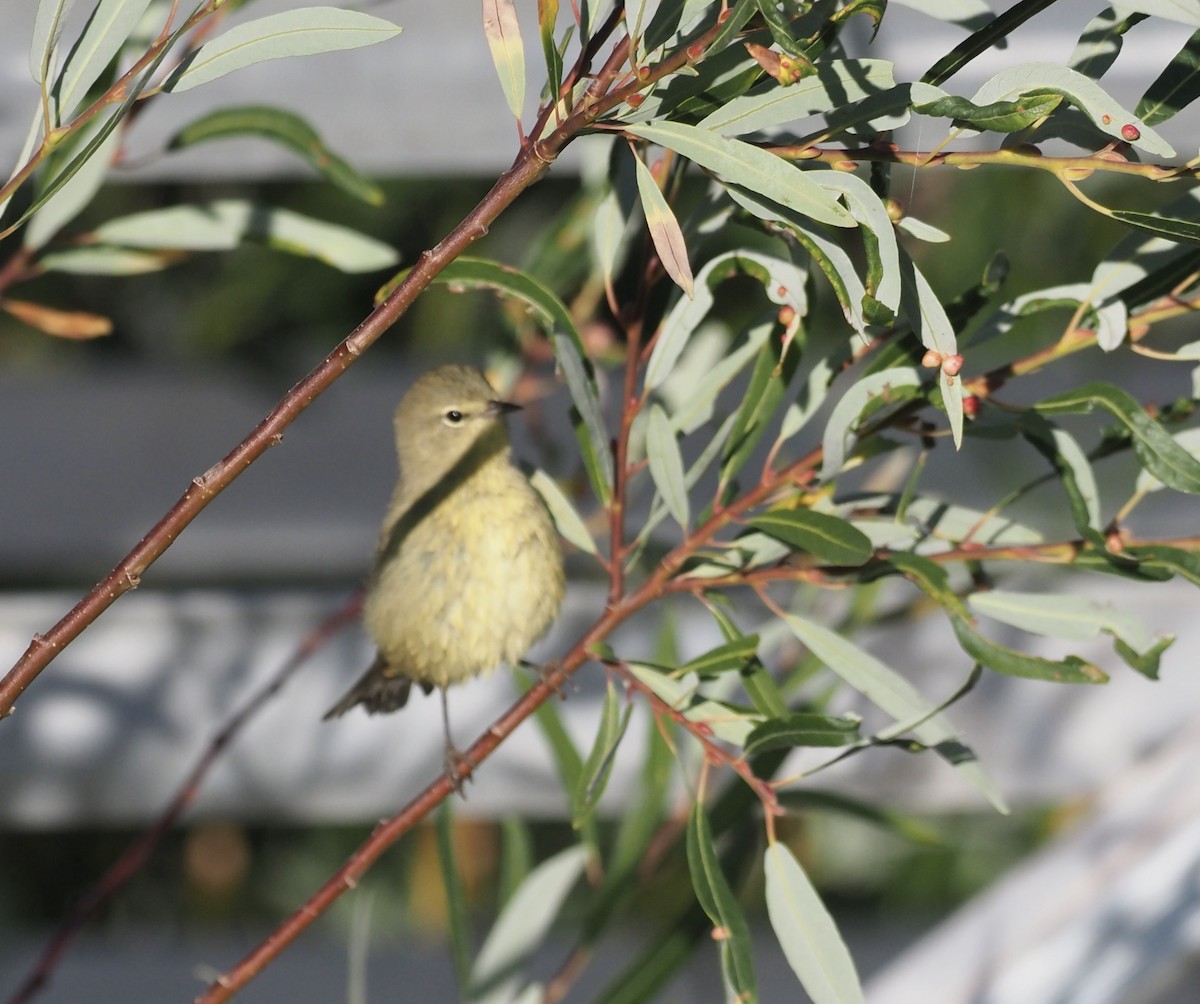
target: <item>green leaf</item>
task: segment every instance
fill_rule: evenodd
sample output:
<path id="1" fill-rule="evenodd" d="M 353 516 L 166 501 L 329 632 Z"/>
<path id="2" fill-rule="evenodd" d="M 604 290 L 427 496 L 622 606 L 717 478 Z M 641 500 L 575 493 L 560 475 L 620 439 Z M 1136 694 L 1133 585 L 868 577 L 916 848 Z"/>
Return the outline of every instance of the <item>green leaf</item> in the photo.
<path id="1" fill-rule="evenodd" d="M 173 264 L 178 257 L 167 253 L 144 252 L 96 245 L 92 245 L 51 252 L 38 257 L 38 265 L 44 271 L 57 271 L 74 274 L 111 275 L 115 276 L 143 274 L 161 270 Z"/>
<path id="2" fill-rule="evenodd" d="M 986 638 L 965 620 L 958 617 L 952 617 L 952 626 L 963 650 L 981 664 L 1007 675 L 1070 684 L 1100 684 L 1108 681 L 1108 676 L 1097 667 L 1075 656 L 1069 656 L 1057 661 L 1022 654 Z"/>
<path id="3" fill-rule="evenodd" d="M 794 342 L 785 343 L 782 359 L 780 351 L 772 341 L 766 341 L 760 350 L 727 444 L 723 451 L 720 477 L 722 485 L 730 483 L 745 462 L 749 459 L 768 426 L 776 417 L 780 405 L 798 365 L 799 352 L 793 349 Z"/>
<path id="4" fill-rule="evenodd" d="M 823 663 L 843 680 L 900 723 L 918 722 L 911 730 L 920 742 L 935 749 L 947 741 L 958 741 L 959 733 L 955 726 L 904 677 L 839 634 L 813 621 L 794 614 L 784 614 L 783 621 L 796 637 Z M 972 755 L 968 758 L 957 757 L 947 761 L 1000 812 L 1008 812 L 1001 797 Z"/>
<path id="5" fill-rule="evenodd" d="M 593 815 L 610 777 L 615 753 L 628 725 L 633 705 L 627 702 L 623 714 L 621 710 L 621 697 L 611 678 L 607 682 L 605 698 L 600 717 L 600 723 L 593 746 L 584 764 L 573 793 L 572 824 L 575 829 L 580 829 L 585 821 Z"/>
<path id="6" fill-rule="evenodd" d="M 1101 531 L 1101 519 L 1099 489 L 1090 462 L 1074 437 L 1053 425 L 1037 412 L 1029 412 L 1021 417 L 1019 424 L 1022 434 L 1052 465 L 1059 476 L 1066 494 L 1076 528 L 1090 539 Z"/>
<path id="7" fill-rule="evenodd" d="M 51 157 L 40 180 L 40 189 L 53 192 L 33 214 L 23 234 L 23 243 L 28 250 L 36 250 L 42 247 L 91 202 L 105 180 L 120 139 L 120 133 L 111 127 L 111 117 L 101 114 L 83 127 L 74 142 Z M 91 140 L 103 134 L 103 140 L 92 151 L 86 160 L 76 166 L 74 156 L 79 149 L 88 147 Z M 57 184 L 68 168 L 76 168 L 72 173 Z"/>
<path id="8" fill-rule="evenodd" d="M 1108 70 L 1121 52 L 1124 34 L 1134 25 L 1145 19 L 1145 15 L 1133 14 L 1122 19 L 1112 8 L 1108 8 L 1088 22 L 1067 62 L 1069 67 L 1096 81 Z"/>
<path id="9" fill-rule="evenodd" d="M 563 64 L 562 55 L 555 43 L 554 35 L 559 9 L 559 0 L 538 0 L 537 7 L 539 31 L 547 73 L 547 85 L 551 100 L 555 100 L 561 87 Z"/>
<path id="10" fill-rule="evenodd" d="M 484 31 L 505 98 L 512 114 L 519 122 L 523 111 L 525 83 L 525 67 L 524 52 L 514 0 L 483 0 L 483 21 Z"/>
<path id="11" fill-rule="evenodd" d="M 801 119 L 890 89 L 895 86 L 892 63 L 884 60 L 864 59 L 860 60 L 836 60 L 818 63 L 815 74 L 786 87 L 775 87 L 736 97 L 722 104 L 706 116 L 698 125 L 728 137 L 759 131 Z"/>
<path id="12" fill-rule="evenodd" d="M 1144 468 L 1165 485 L 1183 492 L 1200 493 L 1200 463 L 1172 438 L 1161 425 L 1146 413 L 1136 399 L 1125 391 L 1109 384 L 1093 383 L 1049 398 L 1036 405 L 1036 410 L 1044 414 L 1054 414 L 1090 412 L 1096 405 L 1109 412 L 1126 428 L 1132 439 L 1134 450 Z"/>
<path id="13" fill-rule="evenodd" d="M 344 272 L 355 273 L 374 271 L 394 264 L 398 256 L 392 248 L 374 239 L 342 226 L 312 219 L 290 211 L 242 200 L 217 200 L 207 203 L 178 205 L 139 213 L 109 221 L 96 229 L 95 236 L 101 242 L 125 247 L 195 251 L 229 250 L 246 242 L 258 242 L 280 251 L 315 258 Z"/>
<path id="14" fill-rule="evenodd" d="M 208 42 L 184 59 L 162 85 L 164 91 L 178 93 L 194 88 L 242 68 L 273 59 L 357 48 L 389 40 L 403 29 L 384 20 L 361 12 L 327 7 L 306 7 L 282 12 L 237 25 Z"/>
<path id="15" fill-rule="evenodd" d="M 809 712 L 795 712 L 781 718 L 771 718 L 755 727 L 745 742 L 744 753 L 749 755 L 766 749 L 804 747 L 841 747 L 851 745 L 859 741 L 861 720 L 857 715 L 835 716 Z"/>
<path id="16" fill-rule="evenodd" d="M 1172 439 L 1193 458 L 1200 457 L 1200 427 L 1194 427 L 1172 435 Z M 1164 487 L 1163 483 L 1147 471 L 1142 471 L 1137 478 L 1135 488 L 1138 493 L 1144 494 L 1160 490 Z"/>
<path id="17" fill-rule="evenodd" d="M 821 560 L 834 565 L 858 567 L 864 564 L 873 556 L 873 547 L 865 534 L 843 519 L 805 508 L 776 508 L 749 519 L 749 525 Z"/>
<path id="18" fill-rule="evenodd" d="M 1169 572 L 1173 575 L 1178 574 L 1196 585 L 1200 585 L 1200 555 L 1167 545 L 1155 544 L 1127 548 L 1123 555 L 1133 558 L 1139 562 L 1140 567 Z"/>
<path id="19" fill-rule="evenodd" d="M 1200 242 L 1200 224 L 1190 221 L 1166 217 L 1155 214 L 1150 214 L 1121 210 L 1110 210 L 1109 214 L 1113 219 L 1139 229 L 1174 240 L 1195 244 Z"/>
<path id="20" fill-rule="evenodd" d="M 579 418 L 576 428 L 585 466 L 594 491 L 602 504 L 608 504 L 612 493 L 613 460 L 596 384 L 590 363 L 586 358 L 577 334 L 556 332 L 553 341 L 557 360 Z"/>
<path id="21" fill-rule="evenodd" d="M 1020 0 L 998 16 L 990 19 L 927 70 L 920 81 L 937 86 L 954 75 L 971 61 L 994 46 L 999 46 L 1007 36 L 1027 20 L 1052 4 L 1056 0 Z M 938 2 L 937 7 L 945 7 L 944 2 Z"/>
<path id="22" fill-rule="evenodd" d="M 542 498 L 554 521 L 559 533 L 572 544 L 586 553 L 598 555 L 598 548 L 584 520 L 557 482 L 539 468 L 530 477 L 530 482 Z"/>
<path id="23" fill-rule="evenodd" d="M 898 367 L 865 376 L 850 387 L 835 406 L 827 422 L 823 436 L 822 481 L 828 481 L 843 469 L 847 457 L 857 443 L 855 434 L 863 411 L 873 402 L 877 403 L 881 400 L 886 403 L 907 399 L 921 386 L 922 378 L 916 369 L 911 367 Z"/>
<path id="24" fill-rule="evenodd" d="M 1169 119 L 1200 96 L 1200 31 L 1191 36 L 1142 97 L 1135 109 L 1137 114 L 1149 124 L 1153 125 Z"/>
<path id="25" fill-rule="evenodd" d="M 647 427 L 646 448 L 650 471 L 656 487 L 671 514 L 686 532 L 690 524 L 688 489 L 685 480 L 683 462 L 675 432 L 670 420 L 660 405 L 654 403 L 650 409 Z"/>
<path id="26" fill-rule="evenodd" d="M 947 118 L 979 130 L 1009 133 L 1024 129 L 1053 112 L 1063 100 L 1063 96 L 1057 93 L 1032 95 L 1015 101 L 1000 101 L 981 106 L 959 96 L 950 96 L 914 106 L 914 111 L 930 116 Z"/>
<path id="27" fill-rule="evenodd" d="M 1029 62 L 1000 71 L 982 86 L 971 99 L 975 104 L 983 105 L 1005 99 L 1043 95 L 1049 92 L 1062 95 L 1089 118 L 1097 129 L 1119 141 L 1125 142 L 1157 157 L 1175 157 L 1175 150 L 1146 123 L 1124 108 L 1093 80 L 1062 65 L 1046 62 Z"/>
<path id="28" fill-rule="evenodd" d="M 659 188 L 652 174 L 640 158 L 635 158 L 637 186 L 648 229 L 660 261 L 669 276 L 690 299 L 694 296 L 692 270 L 688 259 L 686 243 L 677 219 Z"/>
<path id="29" fill-rule="evenodd" d="M 435 823 L 438 852 L 447 912 L 447 927 L 456 982 L 460 996 L 465 994 L 469 985 L 472 950 L 467 895 L 461 872 L 456 861 L 453 836 L 453 811 L 450 801 L 443 801 L 435 813 Z"/>
<path id="30" fill-rule="evenodd" d="M 740 250 L 719 255 L 705 264 L 696 278 L 694 298 L 680 297 L 669 311 L 663 322 L 646 367 L 645 388 L 653 391 L 669 378 L 695 330 L 714 305 L 713 290 L 723 282 L 737 275 L 746 274 L 759 281 L 771 302 L 789 306 L 802 316 L 807 312 L 807 301 L 804 289 L 806 273 L 789 260 L 758 252 Z M 724 383 L 707 389 L 714 395 Z M 727 379 L 732 379 L 733 373 L 729 373 Z"/>
<path id="31" fill-rule="evenodd" d="M 1052 595 L 1001 590 L 975 592 L 968 599 L 968 604 L 976 612 L 1025 631 L 1044 636 L 1077 641 L 1092 640 L 1105 633 L 1122 640 L 1137 651 L 1148 651 L 1155 643 L 1138 617 L 1130 611 L 1103 604 L 1063 591 Z"/>
<path id="32" fill-rule="evenodd" d="M 257 105 L 221 108 L 190 123 L 175 133 L 167 142 L 167 149 L 176 150 L 215 140 L 244 136 L 259 138 L 274 142 L 294 152 L 322 176 L 348 194 L 374 206 L 383 205 L 384 195 L 380 188 L 357 172 L 353 167 L 324 144 L 316 130 L 300 116 L 278 108 Z"/>
<path id="33" fill-rule="evenodd" d="M 866 1004 L 853 960 L 837 927 L 802 868 L 789 849 L 777 840 L 768 846 L 764 859 L 767 909 L 772 926 L 788 961 L 804 989 L 815 1004 Z"/>
<path id="34" fill-rule="evenodd" d="M 35 15 L 29 58 L 29 68 L 34 81 L 40 84 L 47 83 L 52 61 L 52 55 L 58 44 L 63 27 L 75 0 L 39 0 Z"/>
<path id="35" fill-rule="evenodd" d="M 701 906 L 712 922 L 726 979 L 740 999 L 757 1001 L 757 985 L 751 950 L 752 943 L 746 919 L 721 869 L 708 820 L 702 803 L 696 801 L 690 814 L 687 829 L 687 858 L 693 886 Z"/>
<path id="36" fill-rule="evenodd" d="M 59 122 L 70 113 L 85 96 L 88 90 L 110 64 L 140 20 L 151 0 L 100 0 L 67 58 L 55 90 Z"/>
<path id="37" fill-rule="evenodd" d="M 678 669 L 681 674 L 693 673 L 702 678 L 713 677 L 729 671 L 740 671 L 756 658 L 759 638 L 757 634 L 736 636 L 726 643 L 690 661 Z"/>
<path id="38" fill-rule="evenodd" d="M 762 345 L 776 328 L 774 321 L 755 325 L 746 332 L 744 343 L 730 351 L 731 338 L 727 328 L 718 322 L 701 327 L 689 341 L 687 348 L 666 379 L 657 389 L 670 414 L 672 426 L 685 436 L 713 419 L 718 396 L 756 357 Z"/>
<path id="39" fill-rule="evenodd" d="M 471 973 L 469 1001 L 473 1004 L 509 1004 L 521 985 L 520 972 L 534 952 L 543 943 L 569 892 L 583 873 L 586 857 L 583 846 L 574 846 L 551 857 L 535 868 L 503 909 L 481 947 Z"/>
<path id="40" fill-rule="evenodd" d="M 820 222 L 839 227 L 854 227 L 853 219 L 834 197 L 808 178 L 802 170 L 762 149 L 699 127 L 670 122 L 626 126 L 628 132 L 673 150 L 731 183 L 742 186 L 770 200 Z"/>
<path id="41" fill-rule="evenodd" d="M 891 323 L 900 305 L 902 286 L 900 253 L 893 224 L 882 201 L 866 182 L 854 175 L 840 172 L 825 172 L 817 176 L 818 184 L 840 193 L 845 199 L 863 235 L 868 264 L 864 310 L 868 302 L 876 301 L 887 309 L 883 317 L 872 317 L 873 323 Z"/>

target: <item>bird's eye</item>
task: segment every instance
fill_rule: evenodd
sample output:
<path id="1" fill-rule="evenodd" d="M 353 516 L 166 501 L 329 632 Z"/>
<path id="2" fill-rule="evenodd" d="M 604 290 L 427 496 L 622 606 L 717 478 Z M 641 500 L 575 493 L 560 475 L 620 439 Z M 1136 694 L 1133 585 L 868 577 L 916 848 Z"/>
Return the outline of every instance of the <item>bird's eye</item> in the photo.
<path id="1" fill-rule="evenodd" d="M 464 416 L 462 412 L 456 409 L 450 409 L 444 413 L 444 420 L 447 425 L 452 426 L 460 425 L 464 421 Z"/>

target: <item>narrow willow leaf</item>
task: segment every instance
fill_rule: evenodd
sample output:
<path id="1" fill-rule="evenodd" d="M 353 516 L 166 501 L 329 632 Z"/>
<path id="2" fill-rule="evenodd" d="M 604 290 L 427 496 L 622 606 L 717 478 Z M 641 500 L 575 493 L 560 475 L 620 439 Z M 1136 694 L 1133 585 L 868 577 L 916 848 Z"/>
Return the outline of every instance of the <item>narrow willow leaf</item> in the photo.
<path id="1" fill-rule="evenodd" d="M 456 982 L 460 996 L 465 995 L 469 984 L 472 948 L 470 923 L 468 917 L 469 907 L 465 884 L 456 858 L 453 836 L 454 818 L 450 801 L 443 801 L 435 813 L 435 824 L 439 859 L 442 875 L 442 883 L 446 904 L 446 922 Z"/>
<path id="2" fill-rule="evenodd" d="M 889 309 L 893 314 L 899 309 L 902 289 L 900 254 L 892 222 L 882 201 L 864 180 L 854 175 L 840 172 L 825 172 L 816 176 L 817 183 L 844 196 L 854 218 L 865 233 L 873 236 L 875 240 L 867 242 L 868 267 L 866 293 Z"/>
<path id="3" fill-rule="evenodd" d="M 695 698 L 700 680 L 695 674 L 689 673 L 676 678 L 657 667 L 630 662 L 626 665 L 636 678 L 652 690 L 656 696 L 674 710 L 683 710 Z"/>
<path id="4" fill-rule="evenodd" d="M 56 271 L 75 274 L 110 275 L 114 276 L 144 274 L 164 269 L 173 264 L 178 256 L 169 254 L 137 251 L 93 245 L 66 249 L 45 254 L 38 258 L 38 265 L 44 272 Z"/>
<path id="5" fill-rule="evenodd" d="M 1166 432 L 1162 425 L 1148 416 L 1137 400 L 1125 391 L 1112 385 L 1093 383 L 1049 398 L 1038 404 L 1035 409 L 1044 414 L 1087 412 L 1098 406 L 1112 414 L 1129 432 L 1137 458 L 1146 470 L 1167 486 L 1189 493 L 1200 493 L 1200 461 L 1193 457 Z"/>
<path id="6" fill-rule="evenodd" d="M 793 343 L 785 343 L 782 359 L 775 344 L 769 340 L 762 347 L 744 394 L 728 444 L 723 452 L 720 476 L 721 484 L 729 484 L 741 468 L 750 458 L 770 423 L 774 421 L 781 403 L 798 365 L 799 352 L 792 349 Z"/>
<path id="7" fill-rule="evenodd" d="M 559 533 L 572 544 L 583 552 L 598 555 L 598 548 L 582 517 L 556 481 L 539 468 L 530 477 L 530 482 L 542 498 L 554 521 Z"/>
<path id="8" fill-rule="evenodd" d="M 649 169 L 639 158 L 635 158 L 637 186 L 648 229 L 663 268 L 689 299 L 694 297 L 693 277 L 684 236 L 676 218 Z"/>
<path id="9" fill-rule="evenodd" d="M 571 889 L 582 874 L 587 859 L 583 846 L 574 846 L 549 858 L 535 869 L 504 907 L 480 949 L 471 973 L 470 1004 L 509 1004 L 522 984 L 520 972 L 531 955 L 543 942 Z"/>
<path id="10" fill-rule="evenodd" d="M 702 120 L 700 126 L 726 136 L 737 136 L 792 122 L 890 89 L 895 86 L 892 63 L 882 60 L 865 59 L 861 60 L 834 60 L 817 64 L 815 74 L 786 87 L 775 87 L 737 97 L 721 105 Z"/>
<path id="11" fill-rule="evenodd" d="M 629 723 L 632 704 L 627 702 L 622 712 L 620 692 L 610 678 L 607 682 L 604 704 L 601 710 L 599 726 L 593 746 L 583 766 L 573 793 L 572 812 L 572 826 L 578 830 L 586 820 L 593 815 L 610 777 L 614 756 Z"/>
<path id="12" fill-rule="evenodd" d="M 1123 10 L 1131 10 L 1159 17 L 1194 27 L 1200 28 L 1200 0 L 1122 0 L 1116 6 Z"/>
<path id="13" fill-rule="evenodd" d="M 612 491 L 613 462 L 608 433 L 604 421 L 598 391 L 590 365 L 583 353 L 582 344 L 577 335 L 556 332 L 554 338 L 555 354 L 576 411 L 580 417 L 577 435 L 583 454 L 584 463 L 597 498 L 605 505 L 610 500 Z"/>
<path id="14" fill-rule="evenodd" d="M 561 87 L 563 63 L 562 55 L 555 43 L 554 35 L 559 9 L 559 0 L 538 0 L 537 9 L 540 36 L 547 73 L 548 91 L 552 99 L 557 96 Z"/>
<path id="15" fill-rule="evenodd" d="M 1110 210 L 1109 215 L 1116 220 L 1138 229 L 1174 240 L 1195 244 L 1200 242 L 1200 223 L 1158 215 L 1121 210 Z"/>
<path id="16" fill-rule="evenodd" d="M 1053 466 L 1058 473 L 1066 493 L 1076 528 L 1085 535 L 1090 531 L 1099 532 L 1101 527 L 1099 488 L 1090 462 L 1076 440 L 1068 433 L 1056 427 L 1038 413 L 1032 412 L 1021 417 L 1020 428 L 1025 437 Z"/>
<path id="17" fill-rule="evenodd" d="M 1172 437 L 1178 445 L 1194 458 L 1200 458 L 1200 428 L 1191 428 L 1175 434 Z M 1147 493 L 1159 490 L 1164 487 L 1163 483 L 1146 470 L 1139 472 L 1135 488 L 1138 493 Z"/>
<path id="18" fill-rule="evenodd" d="M 380 206 L 384 200 L 382 189 L 364 177 L 325 144 L 315 129 L 299 115 L 279 108 L 258 105 L 221 108 L 190 123 L 171 136 L 166 145 L 167 149 L 176 150 L 211 141 L 243 136 L 263 139 L 279 144 L 296 154 L 323 177 L 349 194 L 371 205 Z"/>
<path id="19" fill-rule="evenodd" d="M 1160 157 L 1175 157 L 1175 150 L 1145 122 L 1124 108 L 1094 81 L 1077 72 L 1059 64 L 1044 62 L 1029 62 L 1001 71 L 984 84 L 971 99 L 975 104 L 984 105 L 1022 95 L 1036 95 L 1051 92 L 1062 94 L 1092 121 L 1096 128 L 1118 140 Z"/>
<path id="20" fill-rule="evenodd" d="M 525 67 L 524 52 L 514 0 L 483 0 L 483 23 L 485 35 L 507 104 L 514 117 L 520 120 L 524 102 L 525 80 Z"/>
<path id="21" fill-rule="evenodd" d="M 1070 68 L 1094 80 L 1098 80 L 1111 66 L 1121 51 L 1124 34 L 1135 24 L 1144 19 L 1144 15 L 1133 15 L 1123 18 L 1110 8 L 1101 12 L 1087 24 L 1067 62 Z"/>
<path id="22" fill-rule="evenodd" d="M 1031 633 L 1043 636 L 1078 641 L 1092 640 L 1103 634 L 1108 634 L 1123 641 L 1136 652 L 1148 651 L 1155 643 L 1142 621 L 1132 611 L 1100 603 L 1066 592 L 1051 595 L 1000 590 L 976 592 L 968 597 L 968 605 L 976 612 Z"/>
<path id="23" fill-rule="evenodd" d="M 702 803 L 696 802 L 689 817 L 687 832 L 687 854 L 689 870 L 699 903 L 714 925 L 714 939 L 718 943 L 724 976 L 741 1000 L 757 1001 L 757 984 L 753 966 L 750 931 L 744 915 L 721 869 L 708 819 Z"/>
<path id="24" fill-rule="evenodd" d="M 640 228 L 633 225 L 638 203 L 634 163 L 636 159 L 625 144 L 619 144 L 614 150 L 608 172 L 610 183 L 594 214 L 590 235 L 591 248 L 606 283 L 612 285 L 625 260 L 633 235 L 640 232 Z"/>
<path id="25" fill-rule="evenodd" d="M 699 127 L 673 122 L 629 125 L 626 131 L 677 152 L 726 180 L 819 222 L 841 227 L 854 227 L 853 219 L 834 197 L 804 175 L 803 171 L 762 149 Z"/>
<path id="26" fill-rule="evenodd" d="M 844 747 L 858 742 L 861 737 L 859 733 L 861 719 L 856 715 L 840 716 L 827 715 L 811 712 L 797 712 L 778 718 L 772 718 L 755 727 L 744 744 L 744 752 L 749 755 L 765 749 L 807 747 Z"/>
<path id="27" fill-rule="evenodd" d="M 799 214 L 768 204 L 750 192 L 731 186 L 726 191 L 734 202 L 760 219 L 783 224 L 795 237 L 821 269 L 830 283 L 847 320 L 858 334 L 865 335 L 866 325 L 862 310 L 865 288 L 849 256 L 839 245 L 822 234 L 819 228 Z"/>
<path id="28" fill-rule="evenodd" d="M 1060 93 L 1034 95 L 1013 101 L 999 101 L 984 105 L 978 105 L 964 98 L 952 95 L 914 106 L 914 111 L 933 117 L 950 118 L 973 129 L 1009 133 L 1024 129 L 1052 113 L 1064 99 Z"/>
<path id="29" fill-rule="evenodd" d="M 1102 684 L 1108 681 L 1108 676 L 1096 666 L 1071 654 L 1061 660 L 1052 660 L 1023 654 L 986 638 L 964 619 L 952 616 L 952 626 L 963 650 L 979 663 L 1006 675 L 1069 684 Z"/>
<path id="30" fill-rule="evenodd" d="M 60 120 L 70 114 L 110 63 L 136 26 L 149 5 L 150 0 L 100 0 L 67 58 L 56 90 L 57 110 Z"/>
<path id="31" fill-rule="evenodd" d="M 905 216 L 895 225 L 900 229 L 915 239 L 931 243 L 945 243 L 951 241 L 951 236 L 940 229 L 911 216 Z"/>
<path id="32" fill-rule="evenodd" d="M 105 180 L 120 138 L 120 133 L 110 127 L 111 116 L 100 115 L 87 124 L 79 134 L 77 142 L 52 158 L 45 177 L 41 179 L 42 190 L 55 189 L 53 193 L 32 216 L 23 234 L 24 246 L 30 250 L 37 250 L 47 243 L 91 202 Z M 73 159 L 77 150 L 85 147 L 102 132 L 108 133 L 77 171 L 60 185 L 55 184 L 64 170 L 73 164 Z"/>
<path id="33" fill-rule="evenodd" d="M 54 51 L 58 44 L 63 27 L 75 0 L 39 0 L 35 16 L 29 56 L 29 66 L 32 77 L 39 84 L 48 83 L 47 76 L 50 71 Z"/>
<path id="34" fill-rule="evenodd" d="M 175 93 L 186 91 L 248 66 L 273 59 L 357 48 L 389 40 L 399 34 L 402 29 L 382 19 L 361 12 L 327 7 L 306 7 L 282 12 L 237 25 L 208 42 L 181 62 L 162 85 L 164 90 Z"/>
<path id="35" fill-rule="evenodd" d="M 1153 568 L 1180 575 L 1196 585 L 1200 585 L 1200 555 L 1166 545 L 1142 545 L 1126 549 L 1126 553 L 1144 566 L 1148 565 Z"/>
<path id="36" fill-rule="evenodd" d="M 694 673 L 702 678 L 709 677 L 732 671 L 740 671 L 756 658 L 759 639 L 757 634 L 738 635 L 726 643 L 690 661 L 680 668 L 680 673 Z"/>
<path id="37" fill-rule="evenodd" d="M 708 700 L 699 700 L 685 709 L 682 714 L 686 719 L 707 726 L 714 738 L 738 747 L 743 746 L 751 732 L 762 720 L 762 716 L 756 713 L 746 711 L 721 702 Z"/>
<path id="38" fill-rule="evenodd" d="M 395 264 L 398 256 L 392 248 L 374 239 L 345 227 L 313 219 L 290 211 L 242 200 L 218 200 L 208 203 L 181 205 L 138 213 L 107 222 L 95 230 L 98 241 L 125 247 L 198 251 L 229 250 L 245 242 L 259 242 L 276 250 L 315 258 L 344 272 L 355 273 L 374 271 Z"/>
<path id="39" fill-rule="evenodd" d="M 650 408 L 646 439 L 646 451 L 652 478 L 670 513 L 686 532 L 690 524 L 690 515 L 688 491 L 685 481 L 683 462 L 675 432 L 670 420 L 661 406 L 654 404 Z"/>
<path id="40" fill-rule="evenodd" d="M 899 722 L 920 721 L 911 731 L 920 742 L 935 749 L 945 741 L 958 741 L 958 732 L 945 715 L 901 675 L 839 634 L 811 620 L 792 614 L 784 614 L 783 621 L 796 637 L 824 664 L 847 683 Z M 948 760 L 958 773 L 977 789 L 1000 813 L 1008 811 L 1000 795 L 977 761 L 972 758 Z"/>
<path id="41" fill-rule="evenodd" d="M 955 331 L 943 306 L 928 281 L 909 256 L 901 250 L 900 255 L 901 282 L 904 299 L 904 312 L 923 345 L 945 357 L 954 355 L 958 352 Z"/>
<path id="42" fill-rule="evenodd" d="M 951 431 L 952 439 L 956 449 L 961 448 L 964 418 L 962 381 L 960 377 L 940 371 L 938 379 L 941 393 L 942 403 L 946 411 Z"/>
<path id="43" fill-rule="evenodd" d="M 651 391 L 668 379 L 692 335 L 714 304 L 713 290 L 724 281 L 739 274 L 749 274 L 760 282 L 771 301 L 790 306 L 802 317 L 807 311 L 807 302 L 804 290 L 805 272 L 788 260 L 757 252 L 741 250 L 720 255 L 707 262 L 696 277 L 694 298 L 679 298 L 665 318 L 646 367 L 645 388 Z"/>
<path id="44" fill-rule="evenodd" d="M 868 538 L 851 524 L 840 518 L 804 508 L 777 508 L 749 519 L 749 525 L 770 535 L 821 560 L 835 565 L 856 567 L 865 564 L 874 554 Z"/>
<path id="45" fill-rule="evenodd" d="M 822 480 L 827 482 L 844 468 L 847 456 L 856 442 L 855 433 L 860 416 L 873 400 L 881 398 L 885 401 L 900 399 L 900 395 L 907 397 L 921 385 L 921 376 L 914 367 L 901 367 L 886 370 L 866 376 L 848 389 L 833 410 L 824 430 L 823 443 Z"/>
<path id="46" fill-rule="evenodd" d="M 865 999 L 852 958 L 836 925 L 804 871 L 789 849 L 777 840 L 767 847 L 764 858 L 767 909 L 772 926 L 788 961 L 804 989 L 815 1004 L 865 1004 Z"/>

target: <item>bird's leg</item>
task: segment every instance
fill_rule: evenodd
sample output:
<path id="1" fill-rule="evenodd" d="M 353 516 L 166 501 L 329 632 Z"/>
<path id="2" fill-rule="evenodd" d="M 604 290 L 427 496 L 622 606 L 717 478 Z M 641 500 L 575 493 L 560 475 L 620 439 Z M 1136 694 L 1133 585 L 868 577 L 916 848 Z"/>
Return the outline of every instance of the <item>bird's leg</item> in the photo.
<path id="1" fill-rule="evenodd" d="M 457 794 L 465 800 L 464 781 L 470 778 L 475 765 L 467 756 L 457 749 L 453 742 L 449 722 L 447 689 L 442 686 L 441 691 L 445 745 L 444 766 L 445 772 Z"/>

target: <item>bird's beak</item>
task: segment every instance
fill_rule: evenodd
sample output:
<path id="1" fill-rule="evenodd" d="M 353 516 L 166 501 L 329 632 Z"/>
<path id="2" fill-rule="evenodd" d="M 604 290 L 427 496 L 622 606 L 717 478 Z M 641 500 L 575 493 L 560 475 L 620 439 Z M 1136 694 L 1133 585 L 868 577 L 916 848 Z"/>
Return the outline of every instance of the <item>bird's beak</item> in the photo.
<path id="1" fill-rule="evenodd" d="M 515 411 L 522 410 L 522 406 L 517 404 L 505 401 L 492 400 L 488 402 L 487 413 L 493 416 L 501 416 Z"/>

